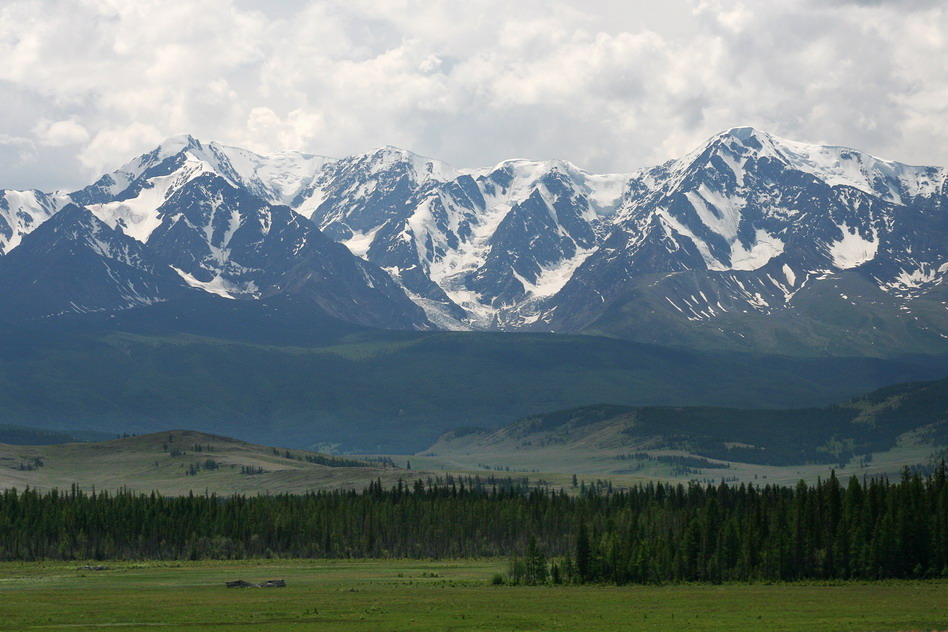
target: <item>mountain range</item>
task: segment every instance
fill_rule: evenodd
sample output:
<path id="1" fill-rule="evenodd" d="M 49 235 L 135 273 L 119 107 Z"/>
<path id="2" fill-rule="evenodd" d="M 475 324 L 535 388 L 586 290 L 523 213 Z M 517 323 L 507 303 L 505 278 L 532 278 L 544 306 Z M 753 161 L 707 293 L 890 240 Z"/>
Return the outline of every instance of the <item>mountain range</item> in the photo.
<path id="1" fill-rule="evenodd" d="M 948 353 L 948 173 L 944 168 L 908 166 L 845 148 L 797 143 L 751 128 L 735 128 L 717 135 L 685 157 L 624 174 L 591 174 L 566 161 L 508 160 L 487 169 L 461 169 L 390 146 L 339 160 L 287 151 L 266 156 L 185 136 L 173 138 L 74 193 L 0 190 L 0 320 L 24 322 L 75 313 L 112 313 L 169 302 L 258 301 L 287 296 L 319 313 L 358 325 L 405 330 L 485 330 L 590 333 L 656 344 L 801 355 L 889 357 Z"/>

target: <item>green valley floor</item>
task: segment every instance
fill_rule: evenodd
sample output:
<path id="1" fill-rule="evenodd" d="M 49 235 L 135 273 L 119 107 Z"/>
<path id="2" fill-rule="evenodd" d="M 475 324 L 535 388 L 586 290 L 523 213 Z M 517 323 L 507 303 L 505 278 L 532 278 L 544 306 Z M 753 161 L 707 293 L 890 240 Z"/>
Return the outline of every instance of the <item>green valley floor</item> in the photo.
<path id="1" fill-rule="evenodd" d="M 499 631 L 563 630 L 567 631 L 690 630 L 851 631 L 948 629 L 948 581 L 905 581 L 872 583 L 639 586 L 611 587 L 596 586 L 520 587 L 491 585 L 491 577 L 504 570 L 505 560 L 418 561 L 252 560 L 221 562 L 98 562 L 0 563 L 0 630 L 217 630 L 452 631 L 470 630 Z M 286 579 L 285 588 L 227 588 L 225 582 L 239 579 L 254 583 L 270 579 Z M 83 567 L 105 565 L 104 571 Z"/>

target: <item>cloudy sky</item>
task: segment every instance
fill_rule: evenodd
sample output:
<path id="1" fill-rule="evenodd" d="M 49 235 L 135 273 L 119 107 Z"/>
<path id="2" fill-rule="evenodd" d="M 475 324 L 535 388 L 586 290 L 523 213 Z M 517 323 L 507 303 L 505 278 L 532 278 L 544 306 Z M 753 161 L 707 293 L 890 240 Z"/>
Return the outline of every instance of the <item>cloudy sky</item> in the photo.
<path id="1" fill-rule="evenodd" d="M 5 0 L 0 9 L 0 188 L 73 189 L 181 132 L 262 152 L 290 149 L 340 157 L 391 144 L 466 167 L 487 166 L 509 157 L 565 158 L 590 171 L 615 172 L 655 164 L 689 151 L 717 131 L 749 124 L 790 139 L 846 145 L 907 163 L 948 164 L 948 13 L 942 1 L 912 0 L 665 0 L 661 3 L 632 0 L 284 0 L 266 3 L 246 0 Z"/>

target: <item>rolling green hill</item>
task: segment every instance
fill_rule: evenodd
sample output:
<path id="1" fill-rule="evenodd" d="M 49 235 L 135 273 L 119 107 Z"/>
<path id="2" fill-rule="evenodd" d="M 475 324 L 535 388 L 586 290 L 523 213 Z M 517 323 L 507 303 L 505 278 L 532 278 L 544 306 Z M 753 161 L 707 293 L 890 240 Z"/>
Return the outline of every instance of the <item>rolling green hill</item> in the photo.
<path id="1" fill-rule="evenodd" d="M 898 473 L 904 465 L 925 464 L 932 455 L 942 454 L 948 445 L 948 378 L 936 381 L 908 383 L 887 387 L 842 404 L 818 408 L 769 410 L 704 407 L 640 407 L 597 405 L 531 416 L 495 430 L 464 427 L 445 434 L 430 449 L 420 452 L 414 463 L 433 466 L 535 469 L 554 462 L 560 470 L 586 473 L 745 478 L 750 474 L 766 473 L 793 481 L 805 472 L 826 472 L 831 466 L 866 473 Z"/>
<path id="2" fill-rule="evenodd" d="M 297 450 L 280 449 L 248 443 L 227 437 L 186 430 L 174 430 L 95 443 L 75 443 L 39 446 L 0 445 L 0 489 L 11 488 L 54 489 L 69 490 L 73 484 L 86 491 L 126 489 L 144 493 L 156 491 L 164 495 L 180 495 L 209 492 L 218 494 L 297 493 L 321 489 L 352 489 L 360 491 L 378 478 L 387 486 L 395 484 L 399 478 L 407 478 L 406 471 L 376 463 Z"/>

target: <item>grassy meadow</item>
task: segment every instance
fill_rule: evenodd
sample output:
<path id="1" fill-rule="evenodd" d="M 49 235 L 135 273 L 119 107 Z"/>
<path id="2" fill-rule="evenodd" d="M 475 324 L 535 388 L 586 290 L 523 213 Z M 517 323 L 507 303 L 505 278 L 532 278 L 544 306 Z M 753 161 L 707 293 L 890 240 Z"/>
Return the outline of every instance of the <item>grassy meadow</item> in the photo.
<path id="1" fill-rule="evenodd" d="M 0 630 L 240 630 L 429 631 L 454 630 L 722 630 L 820 631 L 945 629 L 948 624 L 948 582 L 736 585 L 512 587 L 490 585 L 491 576 L 504 570 L 504 560 L 421 561 L 258 560 L 235 562 L 105 562 L 109 570 L 83 570 L 84 563 L 0 563 Z M 227 589 L 224 582 L 239 579 L 255 582 L 285 578 L 286 588 Z"/>
<path id="2" fill-rule="evenodd" d="M 145 494 L 155 491 L 168 496 L 210 493 L 226 496 L 234 494 L 301 493 L 317 490 L 349 489 L 361 491 L 373 480 L 379 479 L 388 487 L 396 484 L 399 478 L 407 479 L 414 473 L 367 462 L 363 467 L 344 461 L 347 466 L 331 466 L 305 460 L 319 455 L 305 451 L 280 449 L 248 443 L 232 438 L 184 430 L 169 431 L 94 443 L 76 443 L 36 446 L 0 445 L 0 490 L 7 488 L 49 490 L 54 489 L 69 490 L 73 482 L 84 490 L 114 491 L 122 489 Z M 213 469 L 207 469 L 208 460 L 213 463 Z"/>
<path id="3" fill-rule="evenodd" d="M 531 481 L 543 480 L 555 487 L 571 488 L 571 472 L 587 484 L 597 480 L 609 480 L 619 489 L 658 480 L 686 483 L 687 481 L 718 482 L 724 477 L 734 483 L 793 485 L 802 480 L 809 482 L 828 478 L 833 470 L 840 479 L 886 476 L 896 481 L 907 464 L 926 464 L 944 448 L 927 442 L 920 432 L 910 432 L 900 436 L 895 446 L 888 450 L 871 453 L 871 461 L 867 463 L 860 458 L 850 459 L 845 465 L 818 463 L 783 466 L 729 462 L 726 469 L 701 469 L 696 467 L 683 474 L 675 472 L 674 465 L 657 461 L 623 460 L 618 456 L 638 451 L 675 456 L 695 456 L 686 450 L 658 448 L 644 441 L 638 445 L 621 442 L 621 437 L 614 427 L 597 433 L 595 426 L 589 437 L 571 441 L 555 441 L 542 434 L 496 440 L 499 430 L 481 442 L 474 435 L 455 440 L 442 440 L 430 449 L 413 455 L 387 455 L 399 466 L 411 465 L 415 470 L 448 471 L 474 475 L 528 476 Z M 557 472 L 549 472 L 550 464 L 556 464 Z"/>

